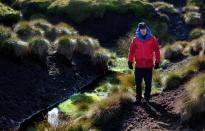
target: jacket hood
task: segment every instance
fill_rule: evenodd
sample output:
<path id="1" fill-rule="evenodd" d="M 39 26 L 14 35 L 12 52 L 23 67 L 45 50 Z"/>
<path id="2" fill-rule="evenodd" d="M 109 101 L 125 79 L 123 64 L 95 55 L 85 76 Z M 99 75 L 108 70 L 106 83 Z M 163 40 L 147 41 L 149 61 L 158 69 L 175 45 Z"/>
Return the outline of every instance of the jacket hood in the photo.
<path id="1" fill-rule="evenodd" d="M 143 42 L 149 38 L 150 38 L 152 34 L 151 31 L 147 25 L 146 27 L 147 31 L 146 38 L 144 40 L 140 32 L 139 26 L 136 31 L 135 36 L 141 40 Z"/>

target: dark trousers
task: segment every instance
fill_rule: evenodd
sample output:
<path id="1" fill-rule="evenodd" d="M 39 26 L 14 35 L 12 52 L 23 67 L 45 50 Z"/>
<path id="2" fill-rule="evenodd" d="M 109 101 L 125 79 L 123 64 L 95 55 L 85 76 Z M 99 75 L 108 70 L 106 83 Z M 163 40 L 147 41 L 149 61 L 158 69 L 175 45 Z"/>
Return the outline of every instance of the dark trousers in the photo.
<path id="1" fill-rule="evenodd" d="M 144 98 L 148 100 L 149 100 L 151 95 L 152 79 L 152 73 L 153 69 L 151 68 L 135 68 L 135 77 L 136 91 L 136 95 L 137 99 L 141 99 L 142 97 L 142 81 L 144 78 L 145 85 L 145 89 Z"/>

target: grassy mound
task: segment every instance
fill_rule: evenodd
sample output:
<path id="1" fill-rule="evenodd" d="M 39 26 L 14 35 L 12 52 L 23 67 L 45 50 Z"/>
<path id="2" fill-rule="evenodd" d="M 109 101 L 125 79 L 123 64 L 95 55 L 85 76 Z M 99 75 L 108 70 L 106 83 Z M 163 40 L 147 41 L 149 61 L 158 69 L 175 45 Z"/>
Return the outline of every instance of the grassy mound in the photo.
<path id="1" fill-rule="evenodd" d="M 94 55 L 94 51 L 98 49 L 100 46 L 99 47 L 99 42 L 97 40 L 90 37 L 85 36 L 81 36 L 77 35 L 71 36 L 67 35 L 69 36 L 63 36 L 58 38 L 55 43 L 56 43 L 58 49 L 58 53 L 64 55 L 69 59 L 71 58 L 74 52 L 79 53 L 83 55 L 93 56 Z"/>
<path id="2" fill-rule="evenodd" d="M 202 119 L 201 114 L 205 112 L 205 97 L 204 99 L 205 93 L 205 89 L 204 84 L 205 78 L 205 74 L 200 74 L 192 79 L 186 84 L 185 89 L 185 94 L 183 98 L 179 100 L 179 102 L 178 104 L 180 108 L 181 117 L 181 121 L 184 123 L 189 122 L 194 123 L 198 121 L 200 119 Z"/>
<path id="3" fill-rule="evenodd" d="M 66 35 L 61 37 L 59 37 L 55 42 L 56 47 L 57 45 L 57 53 L 58 53 L 64 56 L 69 60 L 72 60 L 73 55 L 75 55 L 75 53 L 87 56 L 89 56 L 92 63 L 97 66 L 101 69 L 107 69 L 107 65 L 109 60 L 109 52 L 106 50 L 100 47 L 98 40 L 87 36 L 71 35 Z"/>
<path id="4" fill-rule="evenodd" d="M 18 22 L 16 21 L 20 20 L 21 16 L 21 13 L 20 12 L 15 10 L 4 4 L 0 3 L 0 21 L 3 22 L 7 23 L 7 22 L 11 23 Z"/>
<path id="5" fill-rule="evenodd" d="M 89 115 L 92 120 L 93 125 L 96 126 L 105 126 L 107 123 L 112 121 L 112 119 L 120 115 L 121 111 L 122 111 L 122 107 L 126 106 L 134 102 L 134 97 L 131 95 L 127 93 L 114 93 L 114 94 L 107 98 L 102 100 L 96 104 L 96 107 L 91 111 Z"/>
<path id="6" fill-rule="evenodd" d="M 153 2 L 154 7 L 161 12 L 166 13 L 174 13 L 172 14 L 178 13 L 177 9 L 174 7 L 174 5 L 164 2 Z"/>
<path id="7" fill-rule="evenodd" d="M 205 34 L 205 30 L 202 28 L 194 28 L 190 33 L 190 35 L 189 35 L 191 39 L 198 38 L 203 35 Z"/>
<path id="8" fill-rule="evenodd" d="M 24 56 L 25 54 L 29 54 L 29 56 L 43 60 L 47 54 L 49 50 L 53 52 L 56 52 L 64 56 L 69 60 L 73 59 L 72 58 L 73 54 L 79 54 L 91 57 L 90 58 L 89 61 L 94 65 L 98 66 L 101 69 L 107 69 L 109 51 L 101 47 L 98 40 L 91 37 L 79 35 L 75 29 L 69 25 L 65 23 L 57 23 L 56 25 L 52 24 L 47 21 L 43 19 L 36 19 L 31 21 L 21 21 L 14 25 L 13 29 L 4 26 L 0 26 L 0 49 L 2 53 L 10 55 L 11 54 L 15 56 Z"/>
<path id="9" fill-rule="evenodd" d="M 171 61 L 179 60 L 185 58 L 187 56 L 193 56 L 200 55 L 204 55 L 205 53 L 204 37 L 205 37 L 202 33 L 203 33 L 203 29 L 199 29 L 197 28 L 192 31 L 192 35 L 197 35 L 191 37 L 197 37 L 198 35 L 198 38 L 193 39 L 190 41 L 177 41 L 175 42 L 171 45 L 166 45 L 162 50 L 162 57 Z M 200 35 L 202 36 L 199 36 Z"/>
<path id="10" fill-rule="evenodd" d="M 17 38 L 15 33 L 9 28 L 1 25 L 0 28 L 0 50 L 1 54 L 6 55 L 13 55 L 18 57 L 22 57 L 28 54 L 27 50 L 28 44 L 26 42 L 22 41 Z"/>
<path id="11" fill-rule="evenodd" d="M 197 56 L 193 58 L 193 60 L 188 63 L 184 65 L 180 68 L 174 71 L 173 71 L 165 76 L 163 76 L 162 81 L 162 85 L 165 91 L 166 90 L 174 89 L 176 88 L 185 80 L 195 73 L 205 69 L 204 67 L 205 65 L 205 59 L 204 55 L 202 56 Z M 185 69 L 187 70 L 184 70 Z"/>
<path id="12" fill-rule="evenodd" d="M 22 21 L 22 22 L 17 23 L 15 26 L 14 30 L 20 39 L 21 37 L 21 39 L 26 41 L 28 40 L 35 36 L 43 36 L 44 34 L 44 33 L 41 29 L 37 28 L 34 28 L 30 23 L 26 21 Z"/>
<path id="13" fill-rule="evenodd" d="M 183 46 L 179 44 L 180 45 L 174 44 L 176 45 L 166 46 L 163 56 L 164 54 L 164 58 L 169 60 L 172 61 L 180 59 L 184 56 L 182 50 L 183 52 Z"/>
<path id="14" fill-rule="evenodd" d="M 70 36 L 64 36 L 59 38 L 58 38 L 55 43 L 57 46 L 57 52 L 62 55 L 63 55 L 69 60 L 71 60 L 72 57 L 74 52 L 77 45 L 77 40 L 69 37 Z"/>
<path id="15" fill-rule="evenodd" d="M 185 12 L 184 17 L 186 23 L 193 26 L 198 26 L 202 25 L 204 21 L 203 20 L 203 12 L 202 14 L 201 10 L 205 9 L 204 2 L 199 0 L 187 0 L 185 8 Z"/>
<path id="16" fill-rule="evenodd" d="M 57 13 L 61 15 L 65 14 L 66 15 L 67 15 L 73 20 L 76 22 L 81 22 L 92 16 L 93 17 L 100 17 L 102 18 L 105 12 L 113 11 L 114 12 L 121 13 L 125 13 L 130 11 L 136 15 L 139 16 L 144 16 L 145 14 L 145 12 L 152 12 L 148 14 L 151 15 L 153 15 L 154 11 L 154 9 L 150 4 L 143 2 L 136 0 L 138 1 L 127 0 L 129 1 L 123 1 L 117 2 L 113 0 L 108 1 L 104 1 L 86 0 L 81 0 L 77 1 L 73 0 L 57 0 L 51 4 L 48 8 L 48 12 L 52 14 L 56 14 Z"/>
<path id="17" fill-rule="evenodd" d="M 41 59 L 45 58 L 45 56 L 46 56 L 48 52 L 49 44 L 50 44 L 49 41 L 44 38 L 40 37 L 36 37 L 32 38 L 29 42 L 29 52 L 33 55 L 39 57 Z"/>

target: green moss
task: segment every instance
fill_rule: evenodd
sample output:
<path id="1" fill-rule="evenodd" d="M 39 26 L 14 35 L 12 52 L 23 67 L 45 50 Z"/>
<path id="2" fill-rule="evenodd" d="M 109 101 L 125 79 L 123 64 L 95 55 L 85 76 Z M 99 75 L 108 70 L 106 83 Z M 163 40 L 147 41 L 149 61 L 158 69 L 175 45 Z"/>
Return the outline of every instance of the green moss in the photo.
<path id="1" fill-rule="evenodd" d="M 137 1 L 123 2 L 118 2 L 112 1 L 102 2 L 91 0 L 81 0 L 77 1 L 71 0 L 57 0 L 51 4 L 48 8 L 48 12 L 54 14 L 57 12 L 60 14 L 66 14 L 73 20 L 77 22 L 81 22 L 92 16 L 93 17 L 103 17 L 106 11 L 112 11 L 118 13 L 125 13 L 129 11 L 133 12 L 135 15 L 140 16 L 144 16 L 148 17 L 153 15 L 154 11 L 153 5 L 152 7 L 151 4 L 145 3 L 138 0 Z M 146 12 L 153 12 L 148 14 Z"/>
<path id="2" fill-rule="evenodd" d="M 129 69 L 127 63 L 127 58 L 123 57 L 123 58 L 116 57 L 118 58 L 112 59 L 112 62 L 109 68 L 110 70 L 118 72 L 125 72 L 129 71 Z"/>
<path id="3" fill-rule="evenodd" d="M 94 94 L 85 93 L 83 94 L 78 94 L 71 97 L 70 98 L 73 104 L 78 104 L 83 102 L 84 103 L 92 103 L 97 100 L 98 100 L 98 97 Z"/>
<path id="4" fill-rule="evenodd" d="M 1 3 L 0 4 L 0 21 L 7 22 L 18 22 L 16 21 L 20 20 L 21 14 L 20 12 L 13 9 L 8 6 Z"/>
<path id="5" fill-rule="evenodd" d="M 62 112 L 63 112 L 72 117 L 76 117 L 81 116 L 87 112 L 94 102 L 99 101 L 100 99 L 96 94 L 92 93 L 78 93 L 80 94 L 76 94 L 72 96 L 66 101 L 62 103 L 58 106 Z"/>

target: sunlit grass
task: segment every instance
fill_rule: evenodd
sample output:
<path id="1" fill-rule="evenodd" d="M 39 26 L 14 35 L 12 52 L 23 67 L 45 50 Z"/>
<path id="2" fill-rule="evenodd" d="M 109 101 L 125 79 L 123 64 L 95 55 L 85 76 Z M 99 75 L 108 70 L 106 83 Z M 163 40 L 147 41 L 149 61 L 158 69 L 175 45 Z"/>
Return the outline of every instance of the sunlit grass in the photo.
<path id="1" fill-rule="evenodd" d="M 20 11 L 15 10 L 8 6 L 4 4 L 3 5 L 0 1 L 0 18 L 2 23 L 2 21 L 7 22 L 17 22 L 19 19 L 20 21 L 21 15 Z"/>
<path id="2" fill-rule="evenodd" d="M 197 56 L 192 59 L 192 61 L 189 61 L 189 62 L 178 69 L 173 71 L 169 73 L 163 77 L 163 88 L 166 89 L 171 89 L 176 88 L 185 80 L 191 75 L 193 75 L 193 74 L 205 69 L 204 66 L 205 68 L 205 56 L 203 55 L 201 56 Z"/>
<path id="3" fill-rule="evenodd" d="M 121 112 L 123 106 L 128 105 L 129 105 L 134 102 L 134 98 L 131 94 L 127 93 L 115 93 L 110 96 L 96 103 L 96 107 L 90 112 L 90 116 L 92 120 L 94 125 L 99 126 L 105 125 L 104 126 L 114 118 L 118 116 Z"/>
<path id="4" fill-rule="evenodd" d="M 181 116 L 182 123 L 183 122 L 196 122 L 196 120 L 201 119 L 200 114 L 205 111 L 204 105 L 205 103 L 204 99 L 205 91 L 205 85 L 204 87 L 205 81 L 205 74 L 200 74 L 189 81 L 185 86 L 185 95 L 183 95 L 183 97 L 179 99 L 178 104 L 177 104 L 180 110 Z"/>
<path id="5" fill-rule="evenodd" d="M 96 94 L 92 93 L 84 93 L 82 94 L 77 94 L 72 96 L 66 101 L 60 104 L 59 107 L 60 111 L 64 112 L 65 113 L 69 116 L 75 118 L 80 116 L 86 113 L 92 105 L 95 102 L 100 100 L 100 99 Z"/>

